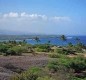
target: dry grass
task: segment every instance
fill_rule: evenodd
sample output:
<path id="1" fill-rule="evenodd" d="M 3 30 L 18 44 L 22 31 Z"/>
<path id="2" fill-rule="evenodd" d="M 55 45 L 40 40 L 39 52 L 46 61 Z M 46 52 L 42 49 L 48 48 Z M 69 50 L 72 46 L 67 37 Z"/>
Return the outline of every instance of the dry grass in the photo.
<path id="1" fill-rule="evenodd" d="M 37 66 L 42 67 L 46 65 L 48 61 L 48 57 L 47 56 L 43 54 L 43 55 L 40 54 L 35 56 L 31 54 L 26 54 L 22 56 L 0 56 L 0 80 L 9 80 L 9 77 L 17 73 L 13 71 L 16 70 L 14 69 L 9 68 L 11 67 L 10 65 L 12 65 L 12 67 L 13 68 L 14 65 L 14 68 L 16 67 L 16 69 L 17 69 L 26 70 L 30 67 L 35 66 Z"/>

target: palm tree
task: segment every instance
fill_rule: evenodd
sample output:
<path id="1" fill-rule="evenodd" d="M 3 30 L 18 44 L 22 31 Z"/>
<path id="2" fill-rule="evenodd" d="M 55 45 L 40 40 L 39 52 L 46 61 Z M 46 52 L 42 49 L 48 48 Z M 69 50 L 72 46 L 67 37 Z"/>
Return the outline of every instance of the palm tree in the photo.
<path id="1" fill-rule="evenodd" d="M 52 42 L 50 40 L 46 43 L 50 44 Z"/>
<path id="2" fill-rule="evenodd" d="M 67 39 L 65 35 L 61 35 L 60 38 L 62 41 L 66 41 Z"/>
<path id="3" fill-rule="evenodd" d="M 67 41 L 67 39 L 65 35 L 62 35 L 58 38 L 60 38 L 60 40 L 64 41 L 62 42 Z"/>
<path id="4" fill-rule="evenodd" d="M 41 41 L 40 40 L 37 36 L 34 38 L 37 43 Z"/>
<path id="5" fill-rule="evenodd" d="M 25 44 L 28 42 L 24 39 L 23 42 Z"/>
<path id="6" fill-rule="evenodd" d="M 80 44 L 80 40 L 77 36 L 75 39 L 78 45 L 79 42 Z"/>

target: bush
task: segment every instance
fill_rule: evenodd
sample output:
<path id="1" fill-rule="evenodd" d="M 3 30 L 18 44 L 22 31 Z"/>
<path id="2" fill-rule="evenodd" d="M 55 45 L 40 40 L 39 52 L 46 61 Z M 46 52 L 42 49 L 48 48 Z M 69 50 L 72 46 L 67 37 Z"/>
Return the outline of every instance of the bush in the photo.
<path id="1" fill-rule="evenodd" d="M 44 77 L 38 77 L 37 80 L 56 80 L 50 77 L 46 76 Z"/>
<path id="2" fill-rule="evenodd" d="M 66 58 L 66 55 L 57 53 L 52 53 L 48 54 L 50 58 Z"/>
<path id="3" fill-rule="evenodd" d="M 82 57 L 77 57 L 73 58 L 59 58 L 58 61 L 58 65 L 60 65 L 64 66 L 68 68 L 74 69 L 75 72 L 81 72 L 85 70 L 86 70 L 86 58 Z"/>
<path id="4" fill-rule="evenodd" d="M 6 53 L 6 55 L 20 55 L 27 50 L 26 49 L 26 48 L 19 46 L 15 46 L 13 47 L 8 49 Z"/>
<path id="5" fill-rule="evenodd" d="M 86 80 L 86 78 L 82 78 L 72 77 L 72 79 L 70 80 Z"/>
<path id="6" fill-rule="evenodd" d="M 45 49 L 39 48 L 35 48 L 35 51 L 40 52 L 47 52 L 47 50 Z"/>
<path id="7" fill-rule="evenodd" d="M 6 53 L 6 52 L 9 48 L 9 46 L 5 44 L 0 44 L 0 52 L 2 53 Z"/>
<path id="8" fill-rule="evenodd" d="M 59 58 L 61 56 L 57 53 L 50 53 L 49 56 L 51 58 Z"/>
<path id="9" fill-rule="evenodd" d="M 34 68 L 31 68 L 28 70 L 24 72 L 18 76 L 10 78 L 12 79 L 10 80 L 37 80 L 37 78 L 41 76 L 41 71 L 43 70 L 37 67 L 32 67 Z"/>
<path id="10" fill-rule="evenodd" d="M 86 58 L 82 57 L 69 58 L 64 56 L 65 57 L 61 57 L 54 61 L 49 62 L 48 67 L 50 69 L 54 69 L 52 70 L 57 71 L 60 65 L 60 68 L 62 66 L 67 68 L 72 69 L 77 73 L 79 73 L 86 70 Z"/>
<path id="11" fill-rule="evenodd" d="M 66 49 L 61 48 L 59 49 L 54 50 L 56 51 L 56 53 L 68 55 L 70 52 L 70 51 Z"/>
<path id="12" fill-rule="evenodd" d="M 39 45 L 34 45 L 36 51 L 41 52 L 47 52 L 51 51 L 50 45 L 48 44 L 37 44 Z"/>
<path id="13" fill-rule="evenodd" d="M 47 65 L 49 66 L 47 66 L 50 72 L 56 74 L 55 79 L 58 80 L 70 80 L 73 75 L 73 70 L 69 68 L 66 67 L 67 63 L 66 62 L 63 66 L 60 62 L 59 64 L 59 61 L 55 60 L 56 61 L 52 61 Z M 65 65 L 65 66 L 64 67 L 64 65 Z"/>
<path id="14" fill-rule="evenodd" d="M 57 71 L 59 68 L 58 61 L 54 60 L 54 61 L 49 62 L 47 66 L 50 71 L 53 72 L 57 72 Z"/>
<path id="15" fill-rule="evenodd" d="M 80 57 L 73 58 L 72 62 L 70 63 L 70 67 L 74 69 L 76 73 L 77 72 L 81 72 L 85 70 L 86 70 L 86 58 L 82 57 L 78 56 Z"/>

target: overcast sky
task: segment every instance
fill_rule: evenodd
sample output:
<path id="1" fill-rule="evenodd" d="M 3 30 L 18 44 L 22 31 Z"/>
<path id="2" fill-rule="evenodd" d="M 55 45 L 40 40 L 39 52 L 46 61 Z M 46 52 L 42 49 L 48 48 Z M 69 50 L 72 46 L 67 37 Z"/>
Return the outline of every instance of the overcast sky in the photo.
<path id="1" fill-rule="evenodd" d="M 58 34 L 75 35 L 86 35 L 86 29 L 85 31 L 86 27 L 86 0 L 0 0 L 0 31 L 13 31 L 25 33 L 29 33 L 44 34 Z"/>

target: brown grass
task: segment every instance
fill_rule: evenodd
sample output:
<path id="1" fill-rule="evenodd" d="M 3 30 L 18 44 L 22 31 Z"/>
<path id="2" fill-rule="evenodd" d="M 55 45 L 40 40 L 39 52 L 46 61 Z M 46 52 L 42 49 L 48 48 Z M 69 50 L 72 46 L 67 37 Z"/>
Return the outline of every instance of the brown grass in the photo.
<path id="1" fill-rule="evenodd" d="M 31 67 L 33 66 L 37 66 L 42 67 L 46 65 L 48 61 L 48 59 L 47 55 L 43 54 L 45 55 L 38 54 L 40 55 L 35 55 L 35 56 L 31 54 L 26 54 L 22 56 L 0 56 L 0 80 L 9 80 L 9 77 L 15 74 L 17 74 L 15 71 L 15 69 L 17 69 L 26 70 Z M 10 69 L 13 68 L 14 68 L 14 69 Z"/>

